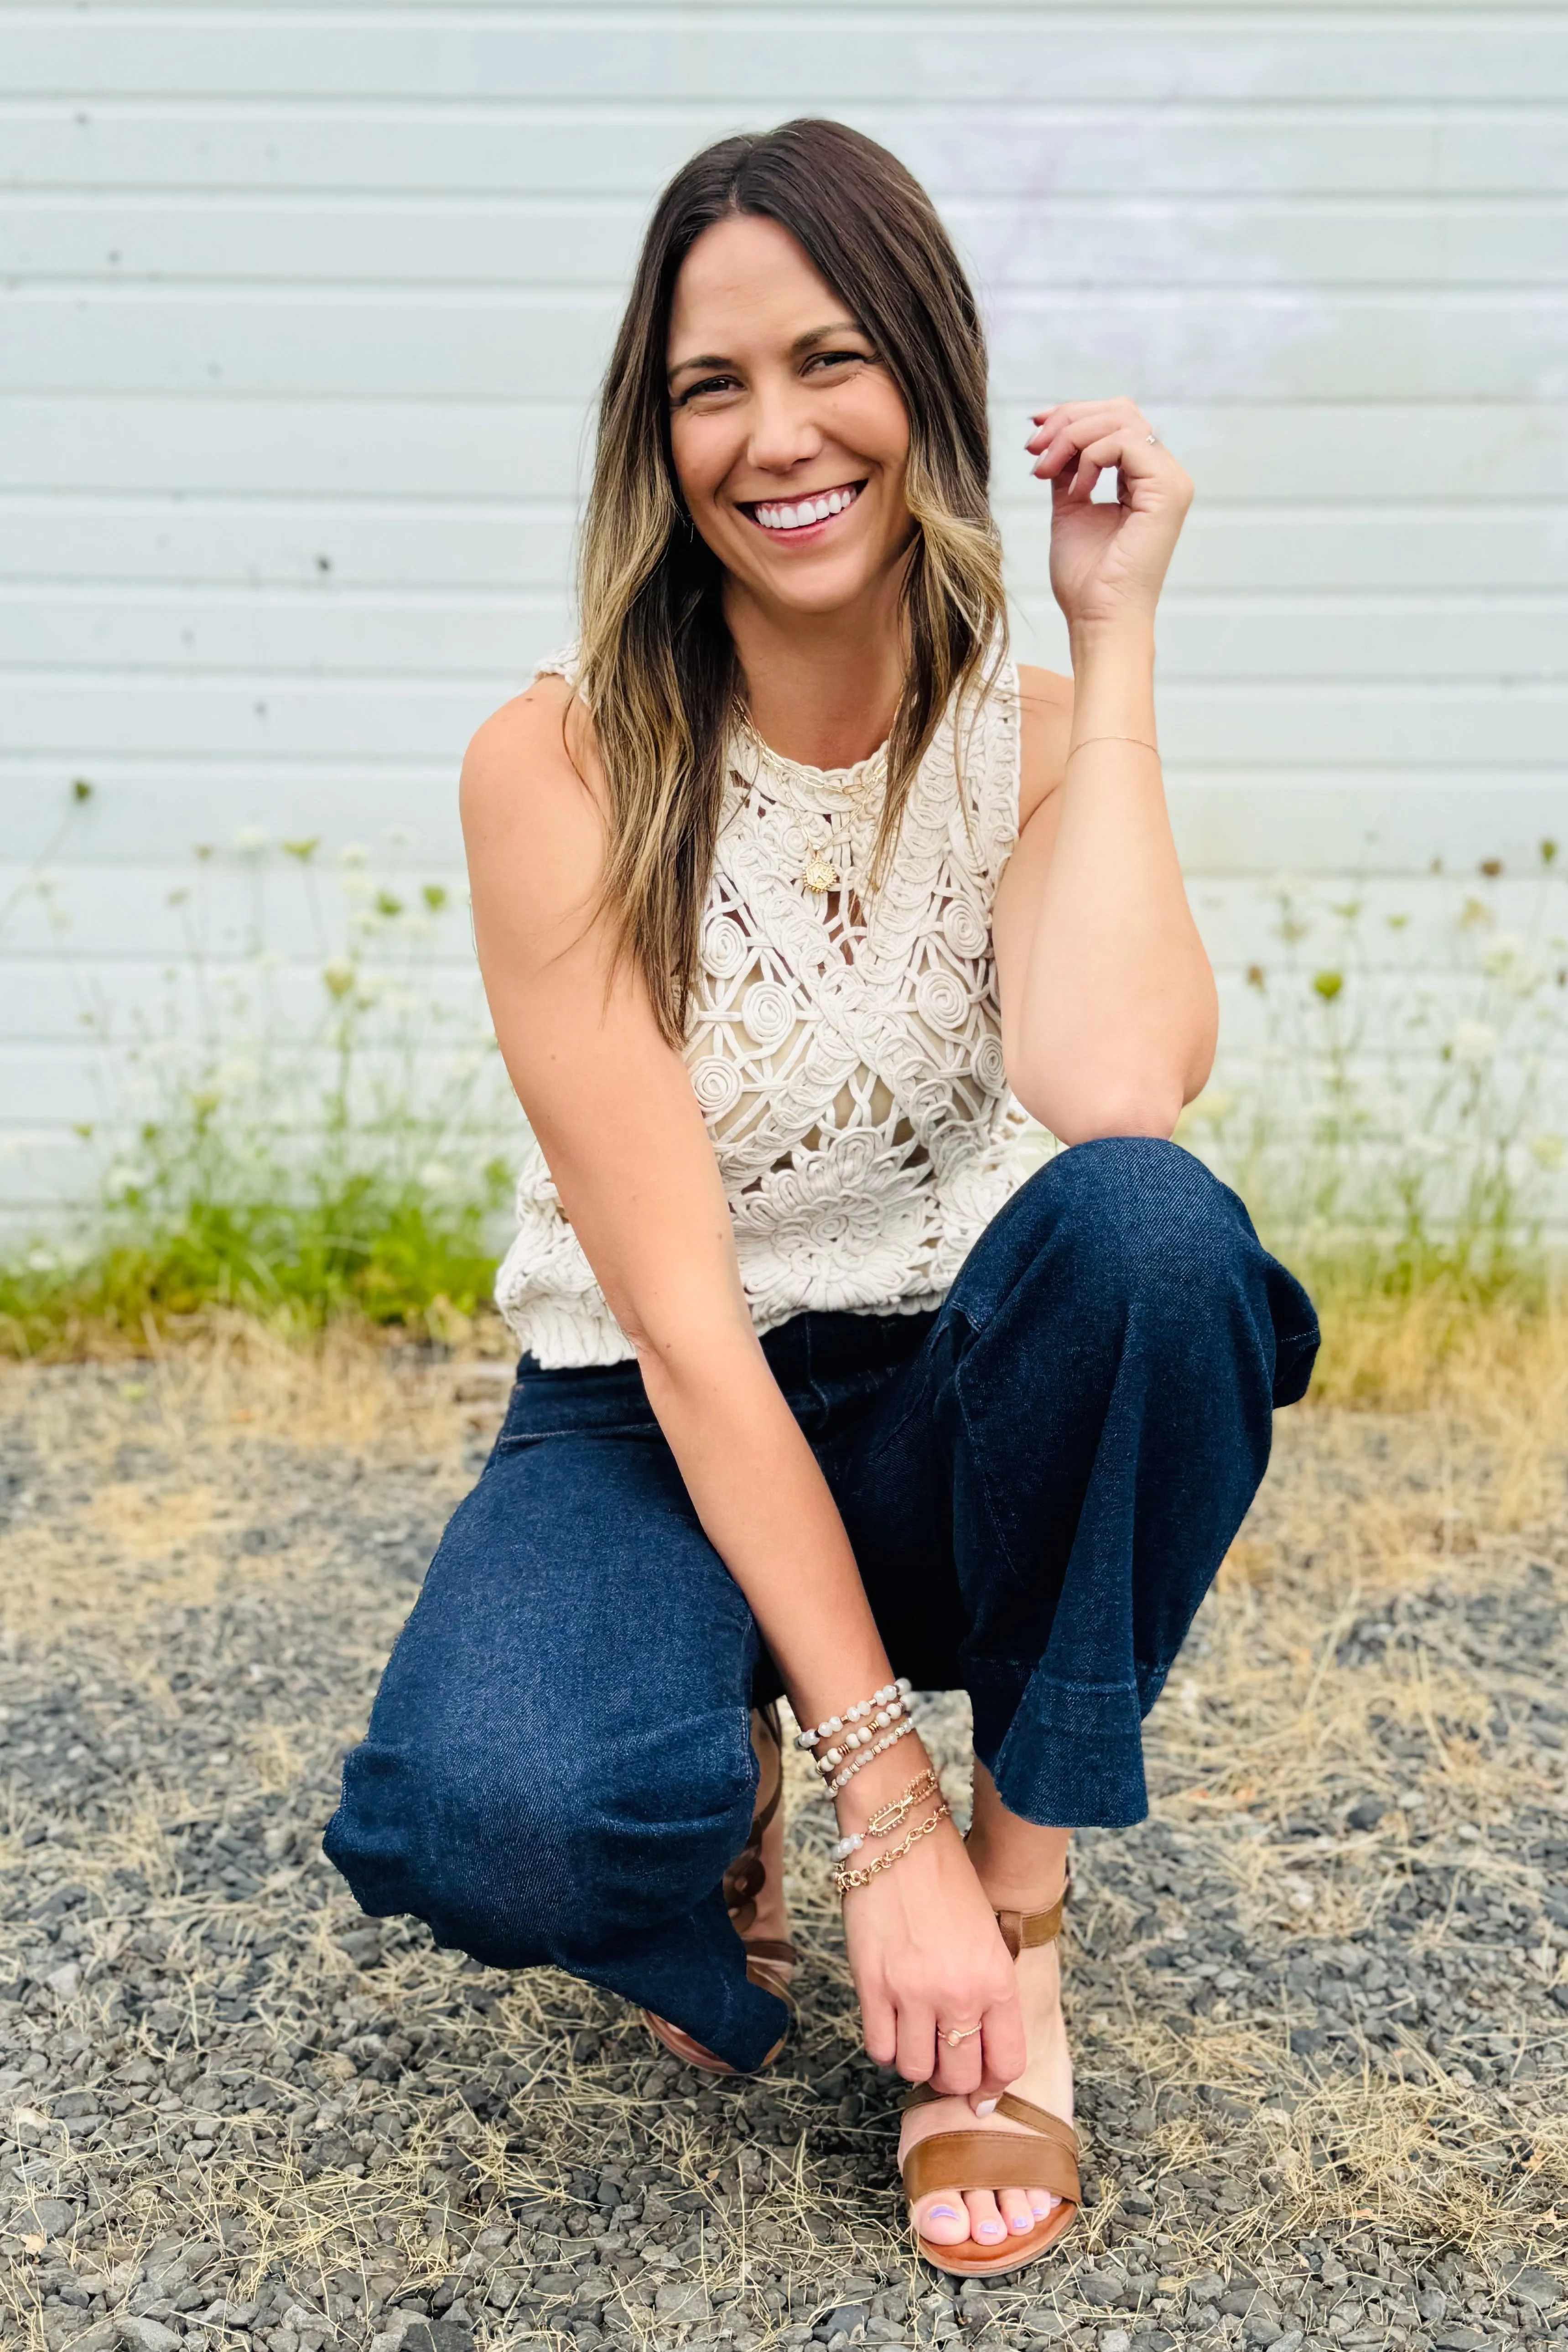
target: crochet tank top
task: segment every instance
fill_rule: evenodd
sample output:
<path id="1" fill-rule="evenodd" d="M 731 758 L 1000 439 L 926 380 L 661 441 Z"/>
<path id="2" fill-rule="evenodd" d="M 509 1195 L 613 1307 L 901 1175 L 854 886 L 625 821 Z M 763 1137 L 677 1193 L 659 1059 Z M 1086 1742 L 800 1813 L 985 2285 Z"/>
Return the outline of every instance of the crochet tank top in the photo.
<path id="1" fill-rule="evenodd" d="M 1018 835 L 1019 737 L 1017 670 L 1009 664 L 962 715 L 962 760 L 950 708 L 916 773 L 889 873 L 874 895 L 868 882 L 886 768 L 881 752 L 847 769 L 825 771 L 785 760 L 741 730 L 727 747 L 727 780 L 684 1055 L 721 1173 L 747 1299 L 759 1331 L 808 1309 L 910 1314 L 939 1306 L 973 1241 L 1021 1178 L 1016 1144 L 1026 1122 L 1006 1087 L 989 921 L 997 879 Z M 547 1369 L 615 1363 L 634 1352 L 608 1308 L 536 1147 L 519 1178 L 517 1234 L 497 1276 L 496 1302 L 521 1347 Z M 570 651 L 543 662 L 535 675 L 575 675 Z"/>

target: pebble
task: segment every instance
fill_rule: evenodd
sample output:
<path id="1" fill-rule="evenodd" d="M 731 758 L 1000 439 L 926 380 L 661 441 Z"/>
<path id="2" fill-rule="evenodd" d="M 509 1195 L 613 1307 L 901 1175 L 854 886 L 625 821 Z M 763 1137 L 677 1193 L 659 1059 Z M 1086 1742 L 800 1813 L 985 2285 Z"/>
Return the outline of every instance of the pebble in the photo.
<path id="1" fill-rule="evenodd" d="M 1391 1646 L 1508 1721 L 1510 1768 L 1533 1794 L 1479 1825 L 1446 1811 L 1444 1771 L 1417 1717 L 1390 1712 L 1374 1737 L 1387 1784 L 1358 1759 L 1287 1816 L 1188 1801 L 1162 1737 L 1182 1702 L 1174 1691 L 1152 1720 L 1152 1819 L 1134 1832 L 1082 1837 L 1068 1960 L 1091 2206 L 1047 2271 L 959 2287 L 910 2263 L 890 2186 L 897 2089 L 865 2063 L 822 1871 L 826 1818 L 805 1802 L 792 1816 L 805 1966 L 795 2042 L 773 2079 L 716 2085 L 664 2058 L 616 2000 L 549 1973 L 517 1981 L 437 1950 L 416 1923 L 363 1920 L 318 1850 L 340 1763 L 445 1517 L 482 1455 L 483 1440 L 414 1441 L 394 1430 L 368 1450 L 195 1428 L 173 1447 L 155 1394 L 135 1402 L 93 1370 L 64 1369 L 0 1383 L 0 1496 L 33 1493 L 24 1522 L 103 1574 L 103 1610 L 16 1643 L 0 1664 L 0 1752 L 17 1826 L 0 1932 L 0 2101 L 19 2172 L 0 2176 L 0 2251 L 47 2352 L 691 2352 L 1070 2345 L 1121 2352 L 1225 2344 L 1257 2352 L 1402 2345 L 1450 2352 L 1564 2336 L 1568 2315 L 1548 2235 L 1522 2233 L 1544 2170 L 1504 2180 L 1520 2250 L 1494 2229 L 1487 2261 L 1355 2218 L 1364 2191 L 1332 2189 L 1332 2105 L 1368 2079 L 1394 2097 L 1405 2059 L 1450 2096 L 1474 2144 L 1519 2149 L 1563 2107 L 1568 1853 L 1563 1745 L 1539 1701 L 1568 1671 L 1561 1540 L 1454 1561 L 1341 1624 L 1338 1672 L 1374 1691 Z M 1287 1430 L 1254 1524 L 1261 1543 L 1303 1479 L 1314 1496 L 1363 1474 L 1375 1417 Z M 131 1484 L 165 1533 L 125 1555 L 104 1530 L 103 1487 Z M 949 1699 L 931 1709 L 932 1738 L 957 1759 L 963 1709 Z M 1133 2000 L 1144 2056 L 1131 2069 L 1117 2021 Z M 1294 2188 L 1271 2172 L 1292 2149 L 1312 2166 Z M 1381 1508 L 1399 1487 L 1392 1457 L 1375 1470 Z M 1205 1617 L 1189 1655 L 1202 1684 Z"/>

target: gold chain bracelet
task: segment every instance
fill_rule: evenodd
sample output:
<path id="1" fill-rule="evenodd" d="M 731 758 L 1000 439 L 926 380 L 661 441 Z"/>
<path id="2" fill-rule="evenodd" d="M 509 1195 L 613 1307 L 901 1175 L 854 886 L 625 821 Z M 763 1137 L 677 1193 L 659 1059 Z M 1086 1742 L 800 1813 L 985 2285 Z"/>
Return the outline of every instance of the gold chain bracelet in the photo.
<path id="1" fill-rule="evenodd" d="M 950 1812 L 945 1800 L 896 1847 L 889 1849 L 860 1870 L 852 1870 L 843 1866 L 834 1871 L 832 1882 L 835 1892 L 841 1897 L 849 1891 L 863 1886 L 904 1858 L 922 1838 L 930 1834 Z"/>
<path id="2" fill-rule="evenodd" d="M 879 1838 L 887 1836 L 901 1826 L 915 1804 L 940 1792 L 937 1776 L 934 1769 L 928 1769 L 921 1778 L 909 1784 L 902 1793 L 872 1814 L 867 1822 L 865 1834 Z"/>
<path id="3" fill-rule="evenodd" d="M 1064 770 L 1077 752 L 1094 744 L 1110 741 L 1130 743 L 1150 751 L 1158 761 L 1160 755 L 1157 744 L 1128 734 L 1108 733 L 1081 740 L 1071 747 L 1064 763 Z"/>

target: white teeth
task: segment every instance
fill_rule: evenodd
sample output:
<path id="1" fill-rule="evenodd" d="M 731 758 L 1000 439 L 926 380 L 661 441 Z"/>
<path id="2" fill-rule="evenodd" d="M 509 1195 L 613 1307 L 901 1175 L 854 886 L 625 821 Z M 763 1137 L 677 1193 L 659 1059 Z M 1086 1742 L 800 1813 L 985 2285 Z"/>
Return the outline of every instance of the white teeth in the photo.
<path id="1" fill-rule="evenodd" d="M 853 503 L 858 492 L 852 488 L 805 499 L 796 504 L 756 504 L 755 512 L 759 523 L 768 530 L 785 530 L 807 527 L 841 512 Z"/>

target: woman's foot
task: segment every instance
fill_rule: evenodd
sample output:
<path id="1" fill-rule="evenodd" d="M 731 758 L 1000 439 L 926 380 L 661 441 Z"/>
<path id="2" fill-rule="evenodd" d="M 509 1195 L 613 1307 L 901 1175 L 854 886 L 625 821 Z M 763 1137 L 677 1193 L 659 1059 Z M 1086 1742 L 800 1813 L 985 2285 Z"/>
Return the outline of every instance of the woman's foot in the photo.
<path id="1" fill-rule="evenodd" d="M 1015 1962 L 1029 2058 L 1024 2072 L 1007 2087 L 1016 2095 L 1070 2123 L 1074 2079 L 1060 2003 L 1059 1945 L 1055 1941 L 1022 1951 Z M 1004 2189 L 935 2192 L 920 2200 L 910 2210 L 917 2232 L 933 2245 L 958 2246 L 971 2240 L 986 2253 L 1002 2252 L 1011 2238 L 1025 2236 L 1061 2201 L 1041 2189 Z M 975 2130 L 1015 2136 L 1025 2145 L 1039 2143 L 1026 2128 L 998 2115 L 978 2116 L 965 2097 L 949 2096 L 913 2106 L 904 2114 L 900 2149 L 900 2162 L 909 2148 L 933 2133 Z M 1054 1889 L 1032 1895 L 987 1886 L 999 1908 L 1046 1909 L 1058 1899 L 1060 1883 Z"/>

